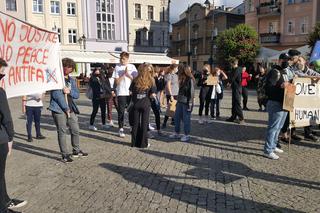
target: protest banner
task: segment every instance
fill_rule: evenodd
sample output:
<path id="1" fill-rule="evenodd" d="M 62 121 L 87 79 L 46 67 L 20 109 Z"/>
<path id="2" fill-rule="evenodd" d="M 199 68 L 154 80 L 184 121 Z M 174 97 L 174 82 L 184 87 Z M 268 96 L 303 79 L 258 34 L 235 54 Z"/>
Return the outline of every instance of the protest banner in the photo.
<path id="1" fill-rule="evenodd" d="M 209 85 L 217 85 L 219 80 L 218 77 L 212 76 L 214 75 L 209 75 L 206 81 L 206 84 Z"/>
<path id="2" fill-rule="evenodd" d="M 305 77 L 294 78 L 293 82 L 294 86 L 286 88 L 284 100 L 283 108 L 289 111 L 290 115 L 290 128 L 297 127 L 303 127 L 313 125 L 320 124 L 320 78 Z"/>
<path id="3" fill-rule="evenodd" d="M 64 80 L 60 57 L 60 45 L 58 41 L 58 36 L 56 33 L 47 31 L 36 27 L 13 17 L 0 12 L 0 57 L 4 59 L 9 65 L 5 69 L 5 77 L 0 82 L 0 86 L 6 90 L 7 96 L 9 98 L 32 94 L 57 89 L 62 89 L 64 85 Z"/>

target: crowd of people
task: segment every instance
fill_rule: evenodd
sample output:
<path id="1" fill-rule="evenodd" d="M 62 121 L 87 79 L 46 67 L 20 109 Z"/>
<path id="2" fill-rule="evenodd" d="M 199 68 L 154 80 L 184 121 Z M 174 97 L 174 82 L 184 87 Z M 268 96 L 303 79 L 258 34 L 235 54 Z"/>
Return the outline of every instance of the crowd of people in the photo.
<path id="1" fill-rule="evenodd" d="M 204 65 L 200 78 L 195 79 L 189 66 L 184 64 L 173 64 L 165 68 L 155 67 L 148 63 L 141 64 L 136 70 L 135 65 L 129 63 L 129 53 L 123 51 L 120 55 L 120 63 L 113 67 L 111 66 L 104 70 L 97 67 L 92 71 L 86 95 L 92 101 L 92 111 L 88 128 L 94 132 L 98 129 L 95 123 L 97 114 L 100 108 L 102 128 L 107 129 L 114 126 L 112 115 L 113 105 L 117 111 L 118 129 L 119 137 L 126 138 L 125 126 L 128 122 L 130 129 L 132 147 L 145 148 L 151 146 L 147 139 L 155 135 L 149 134 L 149 130 L 153 128 L 150 124 L 150 111 L 153 111 L 158 135 L 162 135 L 161 129 L 166 128 L 168 120 L 171 116 L 171 123 L 174 127 L 174 131 L 170 138 L 184 142 L 190 141 L 191 123 L 191 114 L 194 107 L 195 91 L 196 84 L 200 89 L 199 98 L 198 124 L 204 125 L 220 118 L 220 103 L 223 98 L 225 86 L 232 88 L 232 103 L 231 116 L 225 121 L 245 124 L 243 110 L 250 110 L 247 105 L 248 99 L 248 82 L 253 79 L 244 66 L 239 66 L 237 58 L 232 60 L 229 73 L 224 72 L 220 66 Z M 279 159 L 278 153 L 283 153 L 278 139 L 288 143 L 289 113 L 283 109 L 284 90 L 292 81 L 295 76 L 320 76 L 320 75 L 309 67 L 306 59 L 296 50 L 291 50 L 287 53 L 280 54 L 279 64 L 274 66 L 268 71 L 261 63 L 258 68 L 258 72 L 254 79 L 257 79 L 257 99 L 260 111 L 268 111 L 268 125 L 265 142 L 264 153 L 269 159 Z M 79 110 L 74 99 L 79 99 L 79 92 L 75 79 L 70 76 L 75 68 L 75 62 L 71 59 L 65 57 L 62 61 L 65 83 L 65 87 L 60 90 L 54 90 L 50 92 L 50 103 L 48 108 L 51 112 L 53 120 L 56 126 L 58 143 L 60 150 L 62 163 L 71 163 L 74 158 L 89 156 L 80 148 L 78 116 Z M 5 174 L 6 157 L 11 153 L 14 134 L 13 124 L 5 91 L 0 87 L 0 206 L 1 212 L 15 212 L 11 208 L 24 206 L 26 201 L 15 199 L 10 199 L 6 191 Z M 27 142 L 33 142 L 32 123 L 35 122 L 36 139 L 41 140 L 47 138 L 41 133 L 40 124 L 44 93 L 26 95 L 22 98 L 23 108 L 26 118 Z M 304 127 L 304 137 L 309 140 L 318 141 L 311 127 Z M 4 76 L 3 68 L 7 66 L 5 61 L 0 58 L 0 81 Z M 67 133 L 68 129 L 71 135 L 72 152 L 67 149 Z M 293 128 L 291 138 L 296 141 L 301 139 Z M 167 108 L 161 127 L 161 111 L 163 107 Z M 174 114 L 169 113 L 174 105 Z M 183 131 L 181 131 L 181 124 L 183 124 Z"/>

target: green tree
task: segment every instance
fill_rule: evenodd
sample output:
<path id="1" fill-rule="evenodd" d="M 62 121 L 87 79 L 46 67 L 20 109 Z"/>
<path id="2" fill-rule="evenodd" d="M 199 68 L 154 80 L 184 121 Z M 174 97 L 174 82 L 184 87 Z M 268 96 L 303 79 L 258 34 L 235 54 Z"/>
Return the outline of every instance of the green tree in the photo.
<path id="1" fill-rule="evenodd" d="M 229 63 L 232 59 L 237 58 L 240 64 L 248 64 L 253 63 L 258 53 L 260 47 L 259 46 L 258 37 L 257 33 L 254 29 L 247 25 L 243 24 L 238 25 L 234 28 L 229 29 L 225 31 L 218 35 L 216 42 L 217 48 L 217 52 L 216 56 L 218 64 L 226 68 L 228 67 Z"/>
<path id="2" fill-rule="evenodd" d="M 318 22 L 314 28 L 312 32 L 309 33 L 308 40 L 308 44 L 310 48 L 311 46 L 311 49 L 313 49 L 315 45 L 316 41 L 320 40 L 320 22 Z"/>

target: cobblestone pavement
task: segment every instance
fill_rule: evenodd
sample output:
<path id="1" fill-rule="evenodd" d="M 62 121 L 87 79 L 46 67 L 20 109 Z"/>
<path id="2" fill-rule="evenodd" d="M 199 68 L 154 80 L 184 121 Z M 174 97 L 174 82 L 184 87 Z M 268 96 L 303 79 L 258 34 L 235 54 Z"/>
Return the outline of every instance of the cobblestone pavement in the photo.
<path id="1" fill-rule="evenodd" d="M 101 125 L 97 125 L 99 130 L 95 132 L 87 130 L 91 110 L 91 103 L 83 95 L 78 102 L 81 112 L 79 119 L 81 130 L 81 145 L 83 150 L 89 152 L 89 158 L 76 159 L 72 164 L 65 165 L 60 160 L 55 126 L 48 110 L 43 110 L 42 125 L 43 134 L 48 138 L 44 141 L 26 142 L 25 120 L 21 115 L 20 100 L 15 99 L 9 100 L 14 120 L 16 135 L 13 154 L 8 158 L 7 169 L 7 183 L 9 192 L 12 197 L 27 199 L 29 204 L 21 210 L 28 213 L 37 213 L 66 212 L 70 213 L 93 212 L 192 212 L 320 212 L 320 143 L 302 141 L 291 146 L 289 154 L 288 146 L 283 146 L 285 152 L 278 161 L 269 160 L 262 156 L 267 114 L 256 110 L 245 112 L 246 125 L 242 126 L 218 120 L 206 125 L 199 125 L 197 121 L 198 106 L 194 110 L 192 120 L 192 141 L 187 143 L 170 140 L 167 135 L 172 131 L 172 127 L 165 129 L 165 135 L 151 140 L 151 147 L 147 149 L 130 148 L 130 135 L 121 140 L 117 135 L 117 129 L 101 130 Z M 230 115 L 230 93 L 227 91 L 223 100 L 221 113 L 224 119 Z M 249 99 L 249 108 L 257 109 L 256 98 L 252 90 Z M 48 106 L 48 97 L 44 107 Z"/>

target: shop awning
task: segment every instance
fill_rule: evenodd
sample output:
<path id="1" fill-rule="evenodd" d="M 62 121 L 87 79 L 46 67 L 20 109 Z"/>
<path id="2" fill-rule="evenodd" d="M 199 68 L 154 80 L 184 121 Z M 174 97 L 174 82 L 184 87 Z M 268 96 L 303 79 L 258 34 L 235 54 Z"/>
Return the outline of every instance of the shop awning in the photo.
<path id="1" fill-rule="evenodd" d="M 72 59 L 76 62 L 79 63 L 118 63 L 119 61 L 119 59 L 107 52 L 103 52 L 83 51 L 70 51 L 64 50 L 62 51 L 61 52 L 61 57 L 63 58 L 67 57 Z"/>
<path id="2" fill-rule="evenodd" d="M 178 64 L 180 60 L 176 60 L 165 55 L 166 54 L 153 53 L 149 53 L 133 52 L 129 52 L 130 56 L 129 61 L 129 63 L 136 64 L 141 64 L 146 62 L 152 64 L 163 65 Z M 120 58 L 120 54 L 118 53 L 109 53 L 115 57 Z"/>

